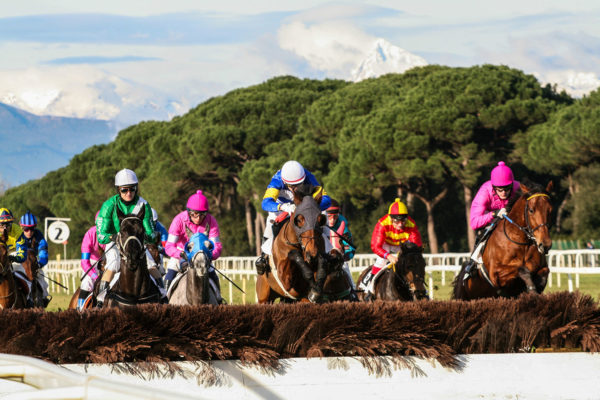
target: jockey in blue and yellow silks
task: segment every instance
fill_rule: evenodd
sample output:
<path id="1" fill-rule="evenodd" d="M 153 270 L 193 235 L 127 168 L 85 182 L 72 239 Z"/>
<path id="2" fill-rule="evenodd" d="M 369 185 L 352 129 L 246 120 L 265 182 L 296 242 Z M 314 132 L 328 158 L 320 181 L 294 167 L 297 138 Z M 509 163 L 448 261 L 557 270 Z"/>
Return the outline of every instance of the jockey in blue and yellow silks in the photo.
<path id="1" fill-rule="evenodd" d="M 23 231 L 18 240 L 24 240 L 27 249 L 32 249 L 34 239 L 37 244 L 36 249 L 39 268 L 36 275 L 33 279 L 37 280 L 39 287 L 42 289 L 44 305 L 44 309 L 47 306 L 51 299 L 48 292 L 48 284 L 41 269 L 48 263 L 48 244 L 40 230 L 36 229 L 37 223 L 37 218 L 28 210 L 20 219 L 19 224 Z"/>
<path id="2" fill-rule="evenodd" d="M 263 243 L 261 249 L 263 254 L 256 260 L 257 273 L 263 274 L 268 265 L 266 255 L 271 255 L 271 251 L 274 237 L 273 234 L 272 226 L 278 216 L 284 212 L 289 214 L 293 213 L 295 209 L 294 198 L 294 192 L 299 185 L 306 182 L 314 187 L 313 197 L 322 195 L 320 203 L 321 210 L 325 210 L 331 205 L 331 199 L 320 185 L 314 175 L 307 170 L 297 161 L 291 160 L 285 163 L 280 170 L 275 173 L 267 187 L 262 202 L 262 208 L 269 213 L 266 226 L 264 233 Z M 326 252 L 331 251 L 331 245 L 329 242 L 329 233 L 327 229 L 324 229 L 324 234 L 326 246 Z"/>
<path id="3" fill-rule="evenodd" d="M 25 261 L 27 256 L 27 249 L 25 241 L 21 236 L 21 230 L 13 224 L 14 220 L 12 212 L 6 208 L 0 208 L 0 239 L 6 243 L 9 253 L 10 253 L 9 258 L 14 275 L 22 281 L 27 283 L 28 296 L 31 290 L 31 284 L 21 263 Z"/>

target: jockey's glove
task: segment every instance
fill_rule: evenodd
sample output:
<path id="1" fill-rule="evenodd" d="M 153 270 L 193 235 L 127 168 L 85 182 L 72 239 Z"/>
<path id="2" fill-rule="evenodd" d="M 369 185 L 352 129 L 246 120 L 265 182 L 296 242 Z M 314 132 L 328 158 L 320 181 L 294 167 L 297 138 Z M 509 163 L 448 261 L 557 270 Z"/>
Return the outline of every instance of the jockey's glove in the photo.
<path id="1" fill-rule="evenodd" d="M 13 263 L 18 262 L 17 258 L 15 257 L 17 256 L 9 255 L 8 258 L 9 262 Z"/>
<path id="2" fill-rule="evenodd" d="M 282 203 L 281 205 L 280 203 L 279 210 L 281 211 L 289 213 L 287 214 L 292 214 L 295 210 L 296 206 L 294 203 Z"/>
<path id="3" fill-rule="evenodd" d="M 494 211 L 494 217 L 503 218 L 507 215 L 507 213 L 506 208 L 501 208 L 500 210 Z"/>
<path id="4" fill-rule="evenodd" d="M 185 252 L 182 251 L 179 256 L 180 256 L 180 260 L 181 259 L 187 260 L 187 256 Z"/>

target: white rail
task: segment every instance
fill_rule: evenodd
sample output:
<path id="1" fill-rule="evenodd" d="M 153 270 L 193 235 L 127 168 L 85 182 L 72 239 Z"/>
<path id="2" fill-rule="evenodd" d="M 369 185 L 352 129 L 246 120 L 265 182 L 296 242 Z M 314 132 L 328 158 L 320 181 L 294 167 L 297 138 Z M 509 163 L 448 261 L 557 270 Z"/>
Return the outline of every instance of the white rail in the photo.
<path id="1" fill-rule="evenodd" d="M 561 275 L 567 274 L 568 291 L 572 291 L 580 286 L 580 275 L 593 275 L 600 274 L 600 249 L 596 250 L 580 249 L 582 250 L 551 250 L 548 255 L 548 261 L 551 271 L 547 285 L 552 288 L 555 278 L 557 287 L 561 287 Z M 51 293 L 73 293 L 79 285 L 82 274 L 79 260 L 52 260 L 44 269 L 46 275 L 49 279 L 49 289 Z M 438 254 L 424 254 L 429 287 L 432 288 L 435 280 L 439 279 L 441 286 L 449 284 L 459 271 L 463 262 L 469 259 L 470 253 L 442 253 Z M 247 283 L 253 286 L 256 279 L 255 267 L 254 265 L 255 257 L 222 257 L 215 261 L 216 268 L 230 278 L 238 281 L 245 291 Z M 351 272 L 358 273 L 375 262 L 376 256 L 372 254 L 357 254 L 350 262 Z M 224 281 L 221 283 L 229 287 L 224 290 L 229 293 L 229 299 L 233 298 L 233 286 L 229 283 Z M 57 282 L 68 288 L 66 290 L 53 281 Z M 246 296 L 242 295 L 242 300 L 245 305 Z M 252 296 L 256 302 L 256 294 L 248 294 Z M 446 273 L 452 273 L 449 280 Z M 433 289 L 429 294 L 433 298 Z"/>

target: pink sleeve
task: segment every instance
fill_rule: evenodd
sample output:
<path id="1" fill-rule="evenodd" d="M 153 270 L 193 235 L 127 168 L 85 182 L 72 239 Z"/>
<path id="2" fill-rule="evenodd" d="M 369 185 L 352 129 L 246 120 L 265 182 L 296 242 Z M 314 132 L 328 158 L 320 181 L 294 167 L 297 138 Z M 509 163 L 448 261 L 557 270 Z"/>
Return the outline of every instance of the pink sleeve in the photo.
<path id="1" fill-rule="evenodd" d="M 81 266 L 85 273 L 93 267 L 89 258 L 83 258 L 83 253 L 88 254 L 88 256 L 95 253 L 94 239 L 96 234 L 96 230 L 95 226 L 87 231 L 84 236 L 82 241 L 81 250 L 82 253 Z M 90 277 L 96 279 L 98 275 L 94 270 L 89 272 Z"/>
<path id="2" fill-rule="evenodd" d="M 180 214 L 176 215 L 171 224 L 168 231 L 168 239 L 164 247 L 166 254 L 170 257 L 176 258 L 180 258 L 181 250 L 177 248 L 177 242 L 178 242 L 183 230 L 183 224 L 181 216 L 181 212 Z"/>
<path id="3" fill-rule="evenodd" d="M 489 181 L 481 186 L 474 199 L 472 202 L 470 212 L 470 225 L 473 230 L 476 230 L 489 224 L 493 219 L 493 215 L 491 211 L 491 200 L 488 186 L 492 187 Z"/>
<path id="4" fill-rule="evenodd" d="M 219 258 L 221 254 L 222 250 L 222 244 L 220 240 L 220 231 L 216 219 L 210 214 L 211 221 L 210 222 L 210 230 L 208 235 L 209 239 L 214 242 L 214 248 L 212 252 L 212 259 L 215 260 Z"/>

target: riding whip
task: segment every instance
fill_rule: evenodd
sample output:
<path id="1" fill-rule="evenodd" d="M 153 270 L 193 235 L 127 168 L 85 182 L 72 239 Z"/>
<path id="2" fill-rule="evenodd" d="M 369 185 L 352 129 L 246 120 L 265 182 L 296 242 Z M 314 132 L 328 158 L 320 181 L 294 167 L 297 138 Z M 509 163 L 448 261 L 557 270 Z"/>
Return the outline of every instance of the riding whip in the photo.
<path id="1" fill-rule="evenodd" d="M 235 283 L 228 277 L 217 269 L 215 268 L 213 268 L 214 270 L 220 274 L 232 284 L 243 293 L 245 294 L 247 293 L 243 290 Z"/>
<path id="2" fill-rule="evenodd" d="M 56 281 L 48 277 L 41 271 L 38 272 L 43 276 L 41 277 L 43 277 L 48 280 L 58 285 L 64 289 L 68 290 L 68 287 L 67 287 Z"/>
<path id="3" fill-rule="evenodd" d="M 91 270 L 95 268 L 98 263 L 103 259 L 104 259 L 106 254 L 106 250 L 105 250 L 102 255 L 85 273 L 80 279 L 80 281 L 84 281 L 82 280 L 88 275 Z M 115 243 L 113 242 L 111 242 L 113 245 L 114 247 Z M 112 246 L 111 247 L 112 249 Z"/>

